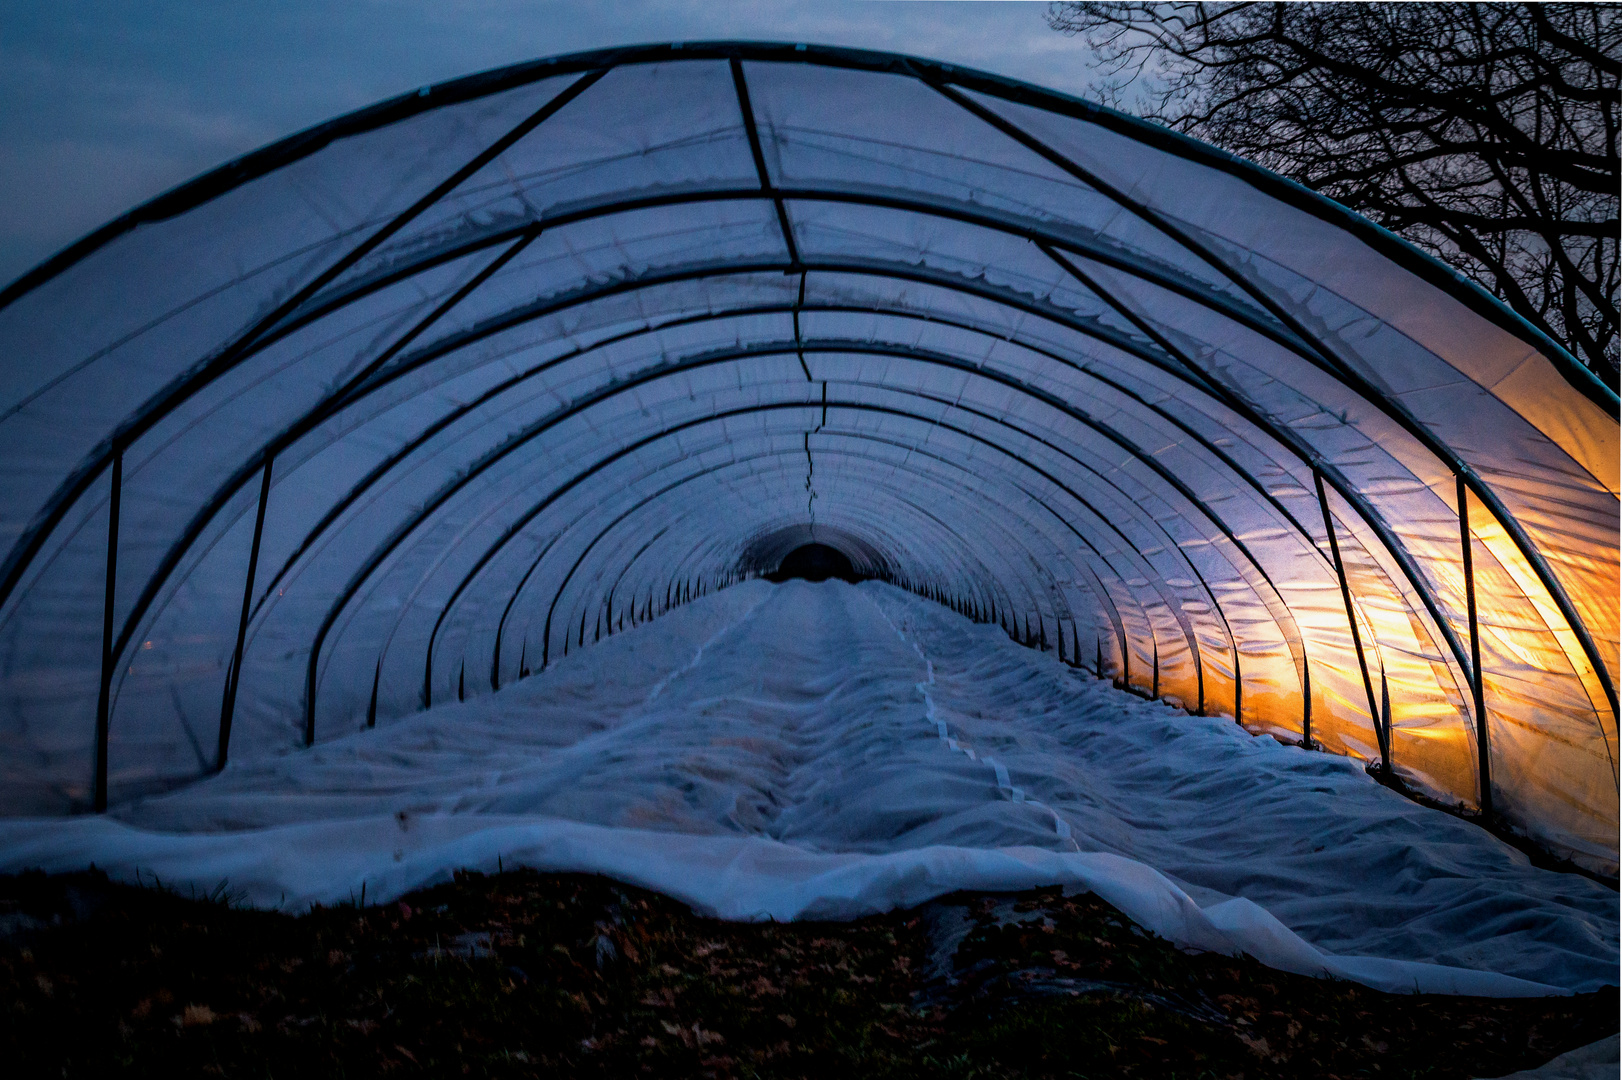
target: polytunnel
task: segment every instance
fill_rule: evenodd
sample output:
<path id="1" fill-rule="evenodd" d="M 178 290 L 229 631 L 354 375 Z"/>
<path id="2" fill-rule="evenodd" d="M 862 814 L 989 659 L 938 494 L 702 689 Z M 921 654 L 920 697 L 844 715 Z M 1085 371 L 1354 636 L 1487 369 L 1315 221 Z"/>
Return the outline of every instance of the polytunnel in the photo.
<path id="1" fill-rule="evenodd" d="M 544 60 L 429 87 L 351 114 L 239 159 L 128 213 L 0 293 L 0 650 L 5 814 L 50 815 L 97 809 L 508 685 L 695 595 L 766 573 L 808 542 L 835 548 L 859 574 L 914 588 L 1142 695 L 1367 764 L 1396 784 L 1453 808 L 1494 815 L 1557 854 L 1613 876 L 1617 863 L 1618 398 L 1552 342 L 1447 268 L 1328 200 L 1210 147 L 1092 104 L 1005 79 L 899 55 L 795 45 L 704 44 L 619 49 Z"/>

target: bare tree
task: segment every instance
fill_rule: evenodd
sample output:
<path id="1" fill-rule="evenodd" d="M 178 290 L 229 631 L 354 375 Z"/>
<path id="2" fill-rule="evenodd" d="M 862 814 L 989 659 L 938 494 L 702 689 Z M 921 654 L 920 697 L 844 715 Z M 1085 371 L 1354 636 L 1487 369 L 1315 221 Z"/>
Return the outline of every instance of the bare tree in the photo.
<path id="1" fill-rule="evenodd" d="M 1084 37 L 1103 59 L 1106 100 L 1262 164 L 1362 213 L 1475 280 L 1568 350 L 1614 389 L 1618 386 L 1618 119 L 1622 81 L 1622 13 L 1605 4 L 1351 3 L 1080 3 L 1052 3 L 1049 25 Z"/>

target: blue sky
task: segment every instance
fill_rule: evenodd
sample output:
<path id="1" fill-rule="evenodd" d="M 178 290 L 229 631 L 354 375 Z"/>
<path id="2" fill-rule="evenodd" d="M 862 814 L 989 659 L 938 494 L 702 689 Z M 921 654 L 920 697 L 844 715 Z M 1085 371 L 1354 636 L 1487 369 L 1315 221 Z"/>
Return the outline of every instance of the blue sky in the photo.
<path id="1" fill-rule="evenodd" d="M 611 45 L 658 41 L 741 38 L 841 44 L 911 53 L 988 70 L 1085 95 L 1092 70 L 1086 46 L 1046 27 L 1044 2 L 908 2 L 892 0 L 322 0 L 0 0 L 0 283 L 8 282 L 65 245 L 145 199 L 254 148 L 352 109 L 421 85 L 527 59 Z"/>

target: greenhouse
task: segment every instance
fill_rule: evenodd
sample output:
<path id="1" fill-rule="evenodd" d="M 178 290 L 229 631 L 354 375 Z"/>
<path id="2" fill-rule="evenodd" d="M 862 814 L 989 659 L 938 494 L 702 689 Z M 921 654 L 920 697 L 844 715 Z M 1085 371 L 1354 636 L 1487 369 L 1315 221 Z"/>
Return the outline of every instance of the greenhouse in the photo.
<path id="1" fill-rule="evenodd" d="M 1197 944 L 1270 926 L 1346 955 L 1414 959 L 1565 988 L 1615 984 L 1616 896 L 1597 882 L 1540 875 L 1477 823 L 1605 880 L 1618 861 L 1619 433 L 1617 397 L 1559 347 L 1453 271 L 1334 203 L 1220 151 L 1102 107 L 977 72 L 890 54 L 791 45 L 707 44 L 624 49 L 545 60 L 420 89 L 273 144 L 138 207 L 0 293 L 0 813 L 6 866 L 138 863 L 240 878 L 244 829 L 324 828 L 319 848 L 375 847 L 374 895 L 519 849 L 676 891 L 695 865 L 713 870 L 685 895 L 736 918 L 851 913 L 1011 879 L 989 862 L 910 885 L 829 886 L 784 908 L 725 878 L 743 839 L 789 846 L 825 885 L 834 860 L 1023 851 L 1019 883 L 1126 881 L 1115 860 L 1183 882 L 1187 919 L 1156 931 Z M 1320 909 L 1179 863 L 1197 835 L 1085 804 L 1088 786 L 1062 770 L 1072 701 L 1086 699 L 1114 731 L 1152 732 L 1088 760 L 1132 769 L 1139 801 L 1234 797 L 1262 865 L 1292 836 L 1341 863 L 1302 887 Z M 1329 911 L 1395 843 L 1395 820 L 1480 902 L 1547 918 L 1564 960 L 1499 962 L 1420 931 L 1409 949 L 1378 918 L 1340 934 Z M 815 643 L 824 714 L 795 713 L 798 779 L 778 789 L 764 764 L 711 817 L 689 784 L 680 815 L 603 809 L 606 793 L 649 789 L 678 756 L 757 737 L 711 717 L 741 680 L 769 685 Z M 439 853 L 416 863 L 354 823 L 420 813 Z M 806 824 L 814 794 L 883 760 L 891 780 L 845 791 L 838 826 Z M 933 799 L 980 816 L 934 833 L 882 824 Z M 587 764 L 577 742 L 659 706 L 670 709 Z M 972 796 L 902 765 L 928 752 L 980 786 Z M 882 750 L 869 727 L 905 712 L 924 742 Z M 899 674 L 894 693 L 835 683 L 839 667 Z M 554 787 L 508 790 L 519 759 L 561 771 Z M 552 839 L 475 841 L 474 827 L 519 829 L 526 814 Z M 348 868 L 309 886 L 308 897 L 341 895 L 374 871 Z M 295 894 L 299 872 L 262 871 L 265 902 Z M 998 709 L 1021 719 L 1020 739 L 990 730 Z M 462 767 L 431 757 L 460 738 Z"/>

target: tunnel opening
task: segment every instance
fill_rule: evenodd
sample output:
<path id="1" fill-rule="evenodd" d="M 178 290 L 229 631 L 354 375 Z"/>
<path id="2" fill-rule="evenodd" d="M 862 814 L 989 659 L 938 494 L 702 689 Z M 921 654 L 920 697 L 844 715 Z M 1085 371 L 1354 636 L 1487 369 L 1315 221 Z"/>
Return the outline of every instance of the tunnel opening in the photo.
<path id="1" fill-rule="evenodd" d="M 782 560 L 775 572 L 765 575 L 768 581 L 780 583 L 793 579 L 820 582 L 833 578 L 851 583 L 862 581 L 864 576 L 857 573 L 851 561 L 844 553 L 828 545 L 813 542 L 802 545 L 789 552 Z"/>

